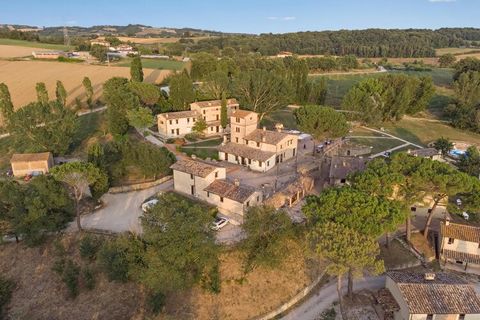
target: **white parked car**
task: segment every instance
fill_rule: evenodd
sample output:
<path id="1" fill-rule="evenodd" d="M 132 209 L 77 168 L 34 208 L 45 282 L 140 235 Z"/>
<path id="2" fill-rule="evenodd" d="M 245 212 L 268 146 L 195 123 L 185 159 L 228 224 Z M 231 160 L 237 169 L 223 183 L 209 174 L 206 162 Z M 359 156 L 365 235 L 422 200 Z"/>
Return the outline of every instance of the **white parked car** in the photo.
<path id="1" fill-rule="evenodd" d="M 462 200 L 459 198 L 457 198 L 456 201 L 457 206 L 461 206 L 462 204 Z"/>
<path id="2" fill-rule="evenodd" d="M 143 212 L 146 212 L 157 204 L 160 201 L 157 199 L 153 199 L 148 201 L 147 201 L 143 203 L 141 207 Z"/>
<path id="3" fill-rule="evenodd" d="M 225 218 L 219 217 L 218 216 L 212 224 L 211 229 L 215 231 L 217 231 L 224 227 L 225 226 L 229 223 L 229 220 Z"/>
<path id="4" fill-rule="evenodd" d="M 469 220 L 469 214 L 467 212 L 463 212 L 462 215 L 465 220 Z"/>

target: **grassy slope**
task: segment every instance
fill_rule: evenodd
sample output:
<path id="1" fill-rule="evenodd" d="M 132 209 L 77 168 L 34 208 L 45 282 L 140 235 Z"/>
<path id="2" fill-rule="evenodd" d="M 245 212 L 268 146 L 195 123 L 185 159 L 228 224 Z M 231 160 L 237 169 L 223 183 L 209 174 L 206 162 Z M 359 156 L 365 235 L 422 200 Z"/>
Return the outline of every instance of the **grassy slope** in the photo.
<path id="1" fill-rule="evenodd" d="M 22 40 L 6 39 L 2 39 L 4 38 L 0 39 L 0 45 L 9 45 L 26 47 L 41 48 L 51 50 L 62 50 L 67 51 L 73 49 L 73 46 L 68 46 L 57 44 L 51 44 L 36 42 Z"/>

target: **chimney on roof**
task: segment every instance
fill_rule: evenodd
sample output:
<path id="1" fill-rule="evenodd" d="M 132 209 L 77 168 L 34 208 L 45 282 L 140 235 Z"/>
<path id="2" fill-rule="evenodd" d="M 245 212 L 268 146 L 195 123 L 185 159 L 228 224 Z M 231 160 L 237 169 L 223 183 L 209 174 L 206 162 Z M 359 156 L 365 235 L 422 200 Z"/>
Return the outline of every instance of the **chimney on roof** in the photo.
<path id="1" fill-rule="evenodd" d="M 234 185 L 238 187 L 239 185 L 240 187 L 240 183 L 239 179 L 235 179 L 234 181 Z"/>
<path id="2" fill-rule="evenodd" d="M 266 142 L 266 137 L 263 133 L 261 137 L 262 142 Z"/>
<path id="3" fill-rule="evenodd" d="M 266 131 L 266 126 L 263 126 L 263 131 Z"/>
<path id="4" fill-rule="evenodd" d="M 447 217 L 445 220 L 445 226 L 449 226 L 450 222 L 450 219 Z"/>
<path id="5" fill-rule="evenodd" d="M 224 135 L 223 138 L 223 143 L 221 144 L 225 145 L 227 142 L 227 135 Z"/>
<path id="6" fill-rule="evenodd" d="M 435 273 L 425 273 L 424 275 L 424 279 L 427 281 L 431 281 L 435 280 L 435 275 L 436 277 Z"/>
<path id="7" fill-rule="evenodd" d="M 208 102 L 208 106 L 211 106 L 211 102 Z"/>
<path id="8" fill-rule="evenodd" d="M 275 128 L 277 132 L 281 132 L 282 131 L 284 127 L 282 123 L 276 123 L 275 126 Z"/>

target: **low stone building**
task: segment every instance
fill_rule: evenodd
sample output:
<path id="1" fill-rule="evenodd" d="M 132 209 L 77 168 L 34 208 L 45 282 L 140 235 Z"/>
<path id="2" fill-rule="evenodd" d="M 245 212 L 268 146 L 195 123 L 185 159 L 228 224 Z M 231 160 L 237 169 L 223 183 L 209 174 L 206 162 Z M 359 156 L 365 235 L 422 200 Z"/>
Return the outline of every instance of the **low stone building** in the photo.
<path id="1" fill-rule="evenodd" d="M 373 147 L 369 146 L 355 143 L 352 142 L 347 140 L 342 144 L 339 147 L 337 151 L 337 155 L 340 156 L 350 156 L 355 157 L 367 155 L 371 153 Z"/>
<path id="2" fill-rule="evenodd" d="M 450 222 L 449 220 L 440 221 L 440 244 L 441 264 L 443 267 L 462 271 L 470 273 L 480 274 L 480 228 L 478 227 Z"/>
<path id="3" fill-rule="evenodd" d="M 242 185 L 237 181 L 232 182 L 226 179 L 226 169 L 217 164 L 195 159 L 182 159 L 172 165 L 174 184 L 174 190 L 178 192 L 192 196 L 216 206 L 220 212 L 229 216 L 239 223 L 243 223 L 243 213 L 251 206 L 260 205 L 263 201 L 263 196 L 262 192 L 248 185 Z"/>
<path id="4" fill-rule="evenodd" d="M 480 319 L 480 300 L 476 294 L 474 288 L 464 280 L 452 274 L 442 273 L 420 273 L 397 271 L 387 272 L 386 283 L 386 287 L 397 303 L 399 307 L 393 309 L 393 319 L 398 320 L 476 320 Z"/>
<path id="5" fill-rule="evenodd" d="M 27 175 L 44 174 L 48 173 L 50 168 L 54 165 L 53 155 L 49 152 L 45 152 L 43 153 L 13 154 L 10 162 L 13 174 L 16 177 L 22 177 Z"/>
<path id="6" fill-rule="evenodd" d="M 363 171 L 366 167 L 368 159 L 357 157 L 332 157 L 331 160 L 329 174 L 329 181 L 330 185 L 335 186 L 340 186 L 346 184 L 347 182 L 348 175 L 359 171 Z"/>
<path id="7" fill-rule="evenodd" d="M 314 179 L 308 176 L 300 176 L 300 177 L 291 183 L 290 183 L 283 189 L 278 192 L 274 193 L 273 196 L 266 200 L 265 205 L 272 206 L 277 209 L 286 206 L 291 207 L 297 203 L 301 200 L 313 189 L 314 185 Z"/>
<path id="8" fill-rule="evenodd" d="M 433 160 L 441 160 L 442 158 L 441 152 L 434 148 L 421 148 L 423 149 L 408 150 L 407 153 L 413 156 L 425 158 Z"/>
<path id="9" fill-rule="evenodd" d="M 32 51 L 32 56 L 37 59 L 44 59 L 55 60 L 62 56 L 65 56 L 65 52 L 61 51 L 47 50 L 41 50 L 39 51 Z"/>

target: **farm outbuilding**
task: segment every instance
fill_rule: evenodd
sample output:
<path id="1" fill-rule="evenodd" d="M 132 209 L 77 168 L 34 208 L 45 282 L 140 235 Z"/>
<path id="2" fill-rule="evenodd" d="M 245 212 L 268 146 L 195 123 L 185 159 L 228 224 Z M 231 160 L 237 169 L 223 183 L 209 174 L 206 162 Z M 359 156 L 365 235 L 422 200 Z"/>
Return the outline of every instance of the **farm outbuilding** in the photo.
<path id="1" fill-rule="evenodd" d="M 22 177 L 31 174 L 44 174 L 48 173 L 50 168 L 53 167 L 54 163 L 53 157 L 50 152 L 46 152 L 42 153 L 34 153 L 18 154 L 14 154 L 11 159 L 11 166 L 14 177 Z"/>

